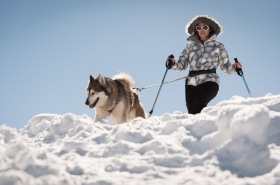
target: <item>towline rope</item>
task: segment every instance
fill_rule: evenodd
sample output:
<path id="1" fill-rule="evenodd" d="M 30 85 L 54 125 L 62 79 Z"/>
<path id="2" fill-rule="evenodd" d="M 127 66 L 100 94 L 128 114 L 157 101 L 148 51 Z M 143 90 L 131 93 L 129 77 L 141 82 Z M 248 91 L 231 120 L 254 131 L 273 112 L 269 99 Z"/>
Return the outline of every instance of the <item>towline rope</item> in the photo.
<path id="1" fill-rule="evenodd" d="M 160 84 L 153 84 L 155 85 L 145 86 L 147 87 L 136 88 L 138 87 L 134 88 L 133 89 L 137 91 L 141 91 L 145 89 L 151 88 L 154 87 L 162 85 Z M 183 77 L 173 80 L 165 82 L 162 84 L 166 84 L 178 81 L 186 78 L 188 76 L 184 76 L 186 77 Z"/>

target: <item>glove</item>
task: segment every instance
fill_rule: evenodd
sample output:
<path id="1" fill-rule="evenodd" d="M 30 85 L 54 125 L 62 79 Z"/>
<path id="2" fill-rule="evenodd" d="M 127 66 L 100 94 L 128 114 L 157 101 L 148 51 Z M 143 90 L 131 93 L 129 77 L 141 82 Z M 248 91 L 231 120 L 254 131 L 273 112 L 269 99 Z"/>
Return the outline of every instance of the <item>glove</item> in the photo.
<path id="1" fill-rule="evenodd" d="M 241 76 L 243 75 L 242 67 L 241 63 L 236 59 L 238 58 L 234 58 L 235 62 L 234 67 L 238 75 Z"/>
<path id="2" fill-rule="evenodd" d="M 169 55 L 166 61 L 166 67 L 167 69 L 171 69 L 172 67 L 175 63 L 174 59 L 174 55 L 170 54 L 172 55 Z"/>

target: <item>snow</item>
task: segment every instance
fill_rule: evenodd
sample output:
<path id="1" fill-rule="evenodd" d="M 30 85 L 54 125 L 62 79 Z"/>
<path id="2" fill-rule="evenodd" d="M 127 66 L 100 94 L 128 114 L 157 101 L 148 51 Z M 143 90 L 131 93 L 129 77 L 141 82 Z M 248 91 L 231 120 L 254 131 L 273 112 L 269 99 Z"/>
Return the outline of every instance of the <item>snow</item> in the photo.
<path id="1" fill-rule="evenodd" d="M 92 117 L 87 115 L 76 115 L 69 113 L 64 115 L 50 114 L 42 114 L 36 115 L 19 131 L 4 125 L 0 125 L 0 185 L 17 185 L 21 184 L 38 185 L 121 185 L 125 184 L 134 185 L 153 185 L 157 184 L 166 185 L 199 185 L 210 184 L 259 185 L 280 184 L 280 95 L 269 94 L 263 97 L 253 98 L 246 98 L 235 96 L 228 100 L 223 101 L 214 106 L 205 108 L 201 114 L 191 115 L 177 111 L 172 113 L 166 113 L 161 116 L 153 116 L 147 119 L 138 118 L 130 122 L 119 125 L 112 125 L 106 120 L 94 123 Z"/>

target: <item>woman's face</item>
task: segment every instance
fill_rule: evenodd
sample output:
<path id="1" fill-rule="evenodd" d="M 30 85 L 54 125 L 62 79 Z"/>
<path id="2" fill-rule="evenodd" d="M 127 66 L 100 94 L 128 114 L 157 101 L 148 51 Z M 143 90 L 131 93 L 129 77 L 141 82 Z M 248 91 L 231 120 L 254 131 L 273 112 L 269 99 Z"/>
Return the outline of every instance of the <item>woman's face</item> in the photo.
<path id="1" fill-rule="evenodd" d="M 210 31 L 210 27 L 207 25 L 203 23 L 199 23 L 197 27 L 196 25 L 196 29 L 200 38 L 200 40 L 204 41 L 208 39 L 209 37 Z"/>

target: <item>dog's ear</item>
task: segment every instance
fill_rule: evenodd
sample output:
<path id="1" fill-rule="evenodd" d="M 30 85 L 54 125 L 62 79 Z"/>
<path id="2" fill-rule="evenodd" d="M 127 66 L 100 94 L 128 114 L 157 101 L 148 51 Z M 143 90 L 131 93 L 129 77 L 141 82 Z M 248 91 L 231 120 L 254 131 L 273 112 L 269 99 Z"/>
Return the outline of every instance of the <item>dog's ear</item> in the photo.
<path id="1" fill-rule="evenodd" d="M 93 81 L 94 79 L 91 74 L 90 76 L 90 81 Z"/>
<path id="2" fill-rule="evenodd" d="M 105 87 L 106 85 L 106 81 L 104 77 L 100 74 L 99 75 L 97 78 L 97 79 L 100 84 L 101 85 Z"/>

